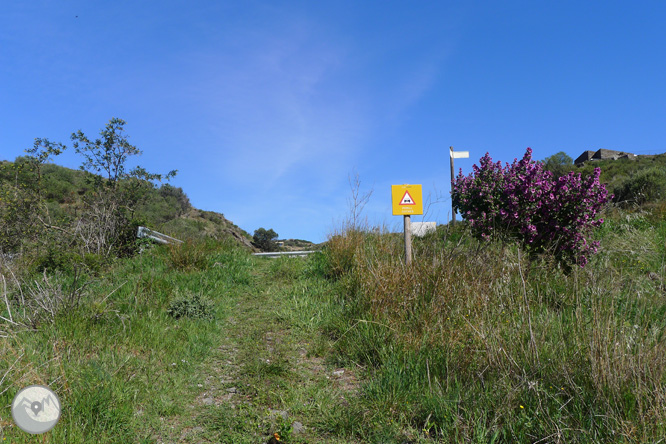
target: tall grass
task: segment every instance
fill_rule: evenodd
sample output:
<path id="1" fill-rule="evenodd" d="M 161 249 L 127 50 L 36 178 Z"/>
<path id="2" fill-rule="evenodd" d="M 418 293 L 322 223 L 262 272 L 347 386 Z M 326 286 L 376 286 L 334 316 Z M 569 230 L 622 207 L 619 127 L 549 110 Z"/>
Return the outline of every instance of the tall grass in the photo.
<path id="1" fill-rule="evenodd" d="M 445 228 L 415 243 L 413 265 L 404 266 L 400 236 L 354 231 L 330 237 L 326 254 L 328 274 L 341 280 L 346 316 L 328 327 L 339 360 L 371 368 L 365 413 L 383 434 L 390 419 L 403 418 L 406 424 L 420 430 L 422 435 L 457 442 L 633 442 L 649 442 L 666 437 L 666 364 L 664 270 L 663 221 L 654 223 L 645 217 L 618 212 L 602 233 L 602 251 L 587 267 L 566 272 L 546 257 L 529 260 L 517 246 L 479 242 L 468 237 L 463 228 L 453 231 Z"/>
<path id="2" fill-rule="evenodd" d="M 183 251 L 160 247 L 133 258 L 117 262 L 101 276 L 88 275 L 86 281 L 64 274 L 23 274 L 6 266 L 0 269 L 0 327 L 0 404 L 7 407 L 0 415 L 0 436 L 13 443 L 34 442 L 32 437 L 13 427 L 8 406 L 18 389 L 31 384 L 49 385 L 58 394 L 64 407 L 59 425 L 43 437 L 44 442 L 93 443 L 157 442 L 156 432 L 171 418 L 181 414 L 192 396 L 190 382 L 193 367 L 205 359 L 219 334 L 219 321 L 230 304 L 229 294 L 240 291 L 250 280 L 249 254 L 223 242 L 206 244 L 185 244 Z M 179 311 L 179 301 L 184 298 L 192 303 Z"/>

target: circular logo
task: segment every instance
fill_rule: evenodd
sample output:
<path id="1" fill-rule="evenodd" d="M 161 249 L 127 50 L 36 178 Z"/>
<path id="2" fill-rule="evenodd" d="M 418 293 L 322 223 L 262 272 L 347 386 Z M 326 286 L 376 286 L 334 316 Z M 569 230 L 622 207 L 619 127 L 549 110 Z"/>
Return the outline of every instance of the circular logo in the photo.
<path id="1" fill-rule="evenodd" d="M 12 404 L 12 417 L 19 428 L 26 432 L 33 434 L 42 434 L 52 429 L 56 424 L 60 417 L 60 404 L 59 399 L 55 393 L 46 386 L 38 385 L 33 385 L 21 389 L 16 395 Z"/>

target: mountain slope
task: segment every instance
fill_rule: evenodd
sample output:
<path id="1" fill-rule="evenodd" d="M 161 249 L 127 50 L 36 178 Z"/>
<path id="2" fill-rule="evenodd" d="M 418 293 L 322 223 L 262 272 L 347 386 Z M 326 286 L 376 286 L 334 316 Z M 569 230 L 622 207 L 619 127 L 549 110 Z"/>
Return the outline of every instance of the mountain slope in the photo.
<path id="1" fill-rule="evenodd" d="M 53 164 L 42 164 L 38 173 L 27 157 L 18 157 L 14 162 L 0 161 L 0 216 L 9 217 L 16 207 L 34 205 L 38 196 L 46 207 L 46 212 L 53 225 L 70 222 L 91 208 L 85 204 L 95 192 L 91 180 L 100 179 L 85 172 L 68 168 Z M 252 237 L 220 213 L 201 210 L 194 208 L 182 188 L 164 184 L 156 186 L 149 182 L 132 179 L 136 182 L 132 186 L 142 194 L 132 214 L 134 224 L 145 225 L 150 228 L 180 239 L 200 239 L 208 237 L 219 240 L 227 237 L 245 248 L 255 250 L 250 241 Z"/>

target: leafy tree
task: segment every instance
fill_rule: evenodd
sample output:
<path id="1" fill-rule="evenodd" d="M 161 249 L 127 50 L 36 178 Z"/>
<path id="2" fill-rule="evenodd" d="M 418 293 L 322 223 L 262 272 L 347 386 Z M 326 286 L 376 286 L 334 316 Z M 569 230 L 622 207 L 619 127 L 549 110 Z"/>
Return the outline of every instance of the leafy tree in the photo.
<path id="1" fill-rule="evenodd" d="M 36 185 L 38 194 L 41 195 L 42 175 L 42 165 L 49 161 L 52 156 L 60 155 L 67 147 L 61 143 L 55 143 L 51 142 L 46 139 L 36 138 L 32 148 L 25 151 L 30 155 L 26 157 L 37 177 Z"/>
<path id="2" fill-rule="evenodd" d="M 192 208 L 191 204 L 188 197 L 183 190 L 179 187 L 174 187 L 168 184 L 165 184 L 160 187 L 159 191 L 159 195 L 165 199 L 169 201 L 173 200 L 178 208 L 178 215 L 181 215 L 187 211 Z"/>
<path id="3" fill-rule="evenodd" d="M 156 186 L 154 181 L 170 180 L 178 172 L 174 169 L 165 175 L 150 173 L 140 166 L 128 171 L 127 162 L 129 157 L 143 154 L 136 146 L 130 144 L 124 129 L 126 122 L 118 118 L 112 118 L 100 133 L 101 138 L 91 140 L 80 130 L 72 134 L 71 138 L 75 151 L 84 157 L 84 161 L 80 168 L 89 174 L 88 180 L 93 184 L 94 192 L 85 199 L 87 212 L 77 228 L 78 235 L 84 242 L 85 251 L 108 255 L 115 250 L 116 254 L 125 254 L 130 252 L 129 243 L 133 237 L 131 231 L 136 224 L 132 222 L 137 206 L 147 195 L 150 189 Z M 106 176 L 102 179 L 100 172 Z"/>
<path id="4" fill-rule="evenodd" d="M 12 252 L 20 249 L 23 241 L 36 239 L 40 231 L 40 222 L 44 223 L 43 219 L 45 211 L 42 198 L 43 192 L 42 165 L 49 160 L 51 156 L 56 156 L 66 149 L 64 145 L 37 138 L 32 148 L 25 150 L 29 156 L 18 157 L 13 164 L 3 165 L 0 169 L 0 181 L 4 182 L 0 190 L 0 251 Z"/>
<path id="5" fill-rule="evenodd" d="M 567 174 L 572 169 L 573 163 L 573 159 L 564 152 L 561 151 L 543 160 L 544 169 L 551 172 L 556 179 Z"/>
<path id="6" fill-rule="evenodd" d="M 263 228 L 258 228 L 260 229 L 255 230 L 253 237 L 253 244 L 262 250 L 269 252 L 273 251 L 277 251 L 277 244 L 275 240 L 279 235 L 272 229 L 267 230 Z"/>
<path id="7" fill-rule="evenodd" d="M 149 173 L 142 167 L 137 167 L 130 172 L 126 172 L 126 162 L 128 157 L 143 154 L 140 150 L 128 142 L 124 129 L 125 121 L 118 118 L 112 118 L 100 133 L 103 138 L 92 141 L 80 130 L 72 134 L 71 138 L 76 152 L 82 155 L 85 160 L 80 169 L 94 174 L 105 173 L 109 184 L 112 188 L 116 187 L 119 181 L 131 177 L 151 181 L 155 180 L 162 181 L 162 175 Z M 168 180 L 176 175 L 177 170 L 172 170 L 163 178 Z"/>

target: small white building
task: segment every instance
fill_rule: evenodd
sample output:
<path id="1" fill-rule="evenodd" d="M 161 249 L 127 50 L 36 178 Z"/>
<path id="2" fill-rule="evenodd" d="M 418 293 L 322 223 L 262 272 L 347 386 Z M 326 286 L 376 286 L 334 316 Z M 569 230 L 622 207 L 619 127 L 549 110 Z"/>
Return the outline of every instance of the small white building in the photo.
<path id="1" fill-rule="evenodd" d="M 436 232 L 436 222 L 413 222 L 409 225 L 411 225 L 411 234 L 414 236 L 422 237 L 431 232 Z"/>

